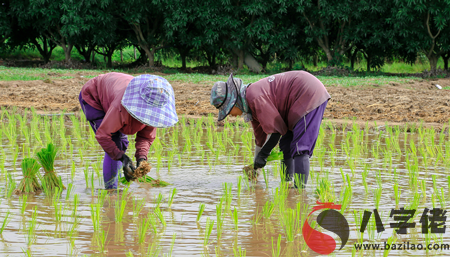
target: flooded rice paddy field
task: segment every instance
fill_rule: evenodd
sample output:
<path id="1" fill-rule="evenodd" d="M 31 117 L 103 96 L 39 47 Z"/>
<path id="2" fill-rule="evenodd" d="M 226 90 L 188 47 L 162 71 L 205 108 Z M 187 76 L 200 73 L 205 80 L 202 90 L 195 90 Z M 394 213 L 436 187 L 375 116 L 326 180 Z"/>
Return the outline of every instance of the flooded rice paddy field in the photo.
<path id="1" fill-rule="evenodd" d="M 251 127 L 243 122 L 218 127 L 212 116 L 194 120 L 182 118 L 175 128 L 158 129 L 157 138 L 150 149 L 149 160 L 153 167 L 149 175 L 170 183 L 168 187 L 153 187 L 148 184 L 135 182 L 116 191 L 103 191 L 102 160 L 104 155 L 84 117 L 69 115 L 41 116 L 31 111 L 25 113 L 2 109 L 1 115 L 0 147 L 0 256 L 260 256 L 319 256 L 308 246 L 302 233 L 304 223 L 317 201 L 341 205 L 340 211 L 348 222 L 349 238 L 342 250 L 340 237 L 316 224 L 316 218 L 320 211 L 314 212 L 308 219 L 310 226 L 336 239 L 335 256 L 360 256 L 447 255 L 449 250 L 357 250 L 354 246 L 361 243 L 385 244 L 383 243 L 438 245 L 450 244 L 450 231 L 442 231 L 442 218 L 447 214 L 439 213 L 438 209 L 445 211 L 450 199 L 449 185 L 450 149 L 449 135 L 416 125 L 405 129 L 381 126 L 374 130 L 351 123 L 338 130 L 325 120 L 312 158 L 309 182 L 305 189 L 295 189 L 281 178 L 279 161 L 269 162 L 256 181 L 248 181 L 241 169 L 252 162 L 254 145 Z M 13 193 L 23 176 L 20 166 L 22 158 L 32 157 L 50 141 L 60 149 L 54 165 L 67 189 L 60 192 L 19 195 Z M 402 235 L 395 231 L 396 218 L 401 219 L 401 215 L 390 215 L 392 210 L 416 210 L 411 218 L 403 220 L 414 224 Z M 377 209 L 384 231 L 378 233 L 374 209 Z M 362 220 L 368 212 L 372 213 L 363 233 L 360 232 Z M 134 136 L 130 136 L 129 157 L 134 155 Z M 422 215 L 425 209 L 434 210 L 435 220 L 430 213 Z M 430 216 L 428 224 L 423 221 Z"/>

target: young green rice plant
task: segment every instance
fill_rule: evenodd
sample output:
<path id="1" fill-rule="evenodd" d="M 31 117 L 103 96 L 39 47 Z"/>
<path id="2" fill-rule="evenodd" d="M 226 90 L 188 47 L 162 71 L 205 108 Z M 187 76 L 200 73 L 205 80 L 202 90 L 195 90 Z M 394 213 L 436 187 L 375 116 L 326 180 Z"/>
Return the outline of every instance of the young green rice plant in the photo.
<path id="1" fill-rule="evenodd" d="M 175 188 L 173 188 L 171 192 L 170 196 L 168 200 L 168 208 L 170 208 L 173 203 L 174 198 L 177 192 L 177 189 Z"/>
<path id="2" fill-rule="evenodd" d="M 274 245 L 273 238 L 271 238 L 272 253 L 272 257 L 277 257 L 281 256 L 281 234 L 279 234 L 278 239 L 275 246 Z"/>
<path id="3" fill-rule="evenodd" d="M 295 210 L 288 208 L 286 208 L 284 212 L 280 213 L 280 218 L 283 229 L 284 230 L 287 242 L 293 242 L 296 234 L 297 234 L 298 222 L 299 221 Z"/>
<path id="4" fill-rule="evenodd" d="M 56 223 L 57 223 L 61 222 L 65 211 L 65 204 L 63 208 L 63 204 L 58 200 L 54 201 L 53 200 L 53 205 L 54 209 L 55 219 Z"/>
<path id="5" fill-rule="evenodd" d="M 145 256 L 160 256 L 160 255 L 161 249 L 162 251 L 160 244 L 159 246 L 159 242 L 154 243 L 156 242 L 151 241 L 148 246 L 147 255 Z"/>
<path id="6" fill-rule="evenodd" d="M 245 257 L 246 255 L 246 250 L 241 248 L 241 246 L 236 246 L 236 243 L 234 248 L 233 246 L 233 252 L 235 257 Z"/>
<path id="7" fill-rule="evenodd" d="M 99 247 L 100 252 L 103 253 L 107 252 L 106 250 L 107 236 L 109 231 L 102 230 L 98 232 L 96 238 L 97 244 Z"/>
<path id="8" fill-rule="evenodd" d="M 126 205 L 127 201 L 118 199 L 115 204 L 115 222 L 120 223 L 122 222 L 124 217 Z"/>
<path id="9" fill-rule="evenodd" d="M 210 236 L 214 225 L 214 220 L 212 220 L 208 217 L 207 217 L 205 229 L 204 242 L 203 241 L 204 246 L 208 245 Z"/>
<path id="10" fill-rule="evenodd" d="M 397 239 L 393 234 L 391 237 L 389 237 L 386 243 L 391 246 L 396 243 Z M 384 257 L 385 257 L 389 256 L 390 250 L 391 252 L 392 247 L 388 248 L 390 249 L 384 249 L 383 256 Z"/>
<path id="11" fill-rule="evenodd" d="M 156 215 L 153 213 L 148 213 L 147 218 L 149 221 L 152 228 L 153 232 L 155 235 L 158 234 L 157 227 L 156 219 Z"/>
<path id="12" fill-rule="evenodd" d="M 90 204 L 91 217 L 93 225 L 94 230 L 95 232 L 100 231 L 100 229 L 103 215 L 102 217 L 101 213 L 102 207 L 98 204 Z"/>
<path id="13" fill-rule="evenodd" d="M 238 177 L 237 188 L 237 195 L 239 199 L 241 194 L 242 188 L 242 183 L 243 179 L 242 176 L 240 176 Z"/>
<path id="14" fill-rule="evenodd" d="M 199 205 L 199 210 L 197 215 L 196 222 L 200 222 L 199 221 L 203 213 L 205 208 L 205 204 L 201 203 Z"/>
<path id="15" fill-rule="evenodd" d="M 394 187 L 394 196 L 396 205 L 398 208 L 400 198 L 401 196 L 401 191 L 399 187 L 398 182 L 395 182 Z"/>
<path id="16" fill-rule="evenodd" d="M 2 234 L 8 224 L 10 220 L 10 211 L 8 210 L 1 224 L 0 229 L 0 235 Z"/>
<path id="17" fill-rule="evenodd" d="M 145 241 L 148 229 L 151 225 L 150 218 L 151 220 L 150 215 L 146 217 L 148 218 L 142 218 L 140 221 L 138 226 L 136 226 L 137 228 L 137 232 L 138 240 L 139 244 L 143 244 Z"/>
<path id="18" fill-rule="evenodd" d="M 138 200 L 135 198 L 134 197 L 132 202 L 133 204 L 133 218 L 137 218 L 141 212 L 143 208 L 145 205 L 145 198 L 141 199 L 142 200 Z"/>
<path id="19" fill-rule="evenodd" d="M 21 165 L 22 171 L 24 178 L 22 179 L 15 192 L 16 194 L 25 193 L 34 193 L 42 189 L 38 182 L 36 175 L 38 173 L 40 166 L 36 160 L 31 158 L 24 158 L 22 161 Z"/>
<path id="20" fill-rule="evenodd" d="M 380 202 L 382 193 L 382 188 L 376 188 L 378 189 L 374 189 L 374 200 L 376 209 L 380 208 L 379 207 Z"/>
<path id="21" fill-rule="evenodd" d="M 37 207 L 36 205 L 32 214 L 32 217 L 27 228 L 27 233 L 26 237 L 28 246 L 29 246 L 35 242 L 36 238 L 35 234 L 37 227 L 37 215 L 38 215 L 37 211 Z"/>
<path id="22" fill-rule="evenodd" d="M 275 203 L 271 201 L 267 201 L 263 207 L 263 214 L 264 218 L 269 219 L 272 215 L 275 209 Z"/>
<path id="23" fill-rule="evenodd" d="M 320 202 L 334 202 L 336 197 L 334 191 L 334 187 L 331 183 L 327 178 L 321 178 L 319 182 L 319 179 L 317 185 L 316 189 L 316 193 L 318 196 Z"/>
<path id="24" fill-rule="evenodd" d="M 86 188 L 89 188 L 89 165 L 87 162 L 85 165 L 84 171 L 83 169 L 84 175 Z"/>
<path id="25" fill-rule="evenodd" d="M 237 232 L 239 223 L 238 216 L 238 211 L 236 207 L 235 207 L 233 212 L 232 213 L 232 219 L 234 226 L 234 227 Z"/>
<path id="26" fill-rule="evenodd" d="M 425 201 L 426 197 L 426 181 L 424 180 L 422 180 L 420 184 L 423 198 Z"/>
<path id="27" fill-rule="evenodd" d="M 159 206 L 160 206 L 163 199 L 163 196 L 160 192 L 157 197 L 155 199 L 155 208 L 159 208 Z"/>
<path id="28" fill-rule="evenodd" d="M 46 180 L 48 187 L 50 187 L 52 191 L 54 187 L 59 187 L 63 189 L 65 189 L 65 187 L 62 183 L 62 182 L 61 178 L 56 175 L 54 167 L 54 162 L 57 155 L 58 150 L 57 149 L 52 143 L 47 144 L 47 148 L 43 148 L 38 152 L 36 154 L 37 157 L 39 162 L 42 166 L 44 168 L 45 174 L 43 178 Z"/>
<path id="29" fill-rule="evenodd" d="M 156 216 L 160 221 L 164 228 L 165 226 L 166 228 L 166 222 L 163 214 L 159 207 L 158 207 L 154 209 L 154 212 Z"/>
<path id="30" fill-rule="evenodd" d="M 20 211 L 21 209 L 21 214 L 24 215 L 24 213 L 28 204 L 27 201 L 27 197 L 29 197 L 26 194 L 22 195 L 19 199 L 19 201 L 21 205 Z"/>

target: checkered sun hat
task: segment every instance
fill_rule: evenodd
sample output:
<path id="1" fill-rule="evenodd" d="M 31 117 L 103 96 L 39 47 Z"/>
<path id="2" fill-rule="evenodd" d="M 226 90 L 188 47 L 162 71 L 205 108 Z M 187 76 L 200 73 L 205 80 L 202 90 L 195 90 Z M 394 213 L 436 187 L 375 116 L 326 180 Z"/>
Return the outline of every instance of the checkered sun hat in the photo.
<path id="1" fill-rule="evenodd" d="M 175 106 L 175 101 L 173 88 L 167 80 L 161 77 L 154 75 L 145 74 L 133 78 L 128 84 L 121 102 L 122 106 L 130 113 L 130 115 L 142 123 L 149 126 L 160 128 L 170 127 L 174 125 L 178 122 Z"/>
<path id="2" fill-rule="evenodd" d="M 227 81 L 228 82 L 219 81 L 215 83 L 211 91 L 210 103 L 216 107 L 219 111 L 218 122 L 226 118 L 231 111 L 231 110 L 235 105 L 237 100 L 238 94 L 237 86 L 243 82 L 239 79 L 234 79 L 231 73 Z"/>

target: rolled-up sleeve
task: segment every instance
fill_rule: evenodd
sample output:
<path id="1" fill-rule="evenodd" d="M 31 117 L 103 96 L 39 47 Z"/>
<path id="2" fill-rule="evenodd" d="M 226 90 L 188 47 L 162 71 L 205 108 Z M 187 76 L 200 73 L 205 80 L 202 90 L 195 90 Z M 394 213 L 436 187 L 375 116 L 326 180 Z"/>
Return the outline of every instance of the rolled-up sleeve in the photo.
<path id="1" fill-rule="evenodd" d="M 112 139 L 112 134 L 120 130 L 123 126 L 123 122 L 121 116 L 117 110 L 113 107 L 109 109 L 96 133 L 95 137 L 103 149 L 113 160 L 117 160 L 121 159 L 124 152 L 119 149 L 116 145 Z"/>
<path id="2" fill-rule="evenodd" d="M 146 159 L 149 151 L 149 149 L 156 137 L 156 127 L 146 126 L 145 128 L 140 131 L 136 134 L 136 152 L 135 154 L 136 160 L 142 159 L 140 158 Z"/>

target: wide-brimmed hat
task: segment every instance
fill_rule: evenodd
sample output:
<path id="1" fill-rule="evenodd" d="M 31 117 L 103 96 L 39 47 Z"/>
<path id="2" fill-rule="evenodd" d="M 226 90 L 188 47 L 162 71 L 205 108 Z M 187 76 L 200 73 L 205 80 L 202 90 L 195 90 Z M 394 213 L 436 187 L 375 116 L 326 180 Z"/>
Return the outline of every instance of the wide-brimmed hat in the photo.
<path id="1" fill-rule="evenodd" d="M 121 102 L 123 107 L 128 111 L 128 113 L 140 122 L 146 125 L 159 128 L 171 127 L 178 122 L 175 106 L 175 101 L 173 88 L 167 80 L 161 77 L 154 75 L 145 74 L 133 78 L 128 84 Z"/>
<path id="2" fill-rule="evenodd" d="M 238 95 L 238 88 L 242 82 L 242 80 L 233 78 L 231 73 L 227 81 L 228 82 L 219 81 L 215 83 L 211 91 L 210 103 L 216 107 L 219 111 L 218 121 L 222 120 L 229 114 L 236 103 Z"/>

